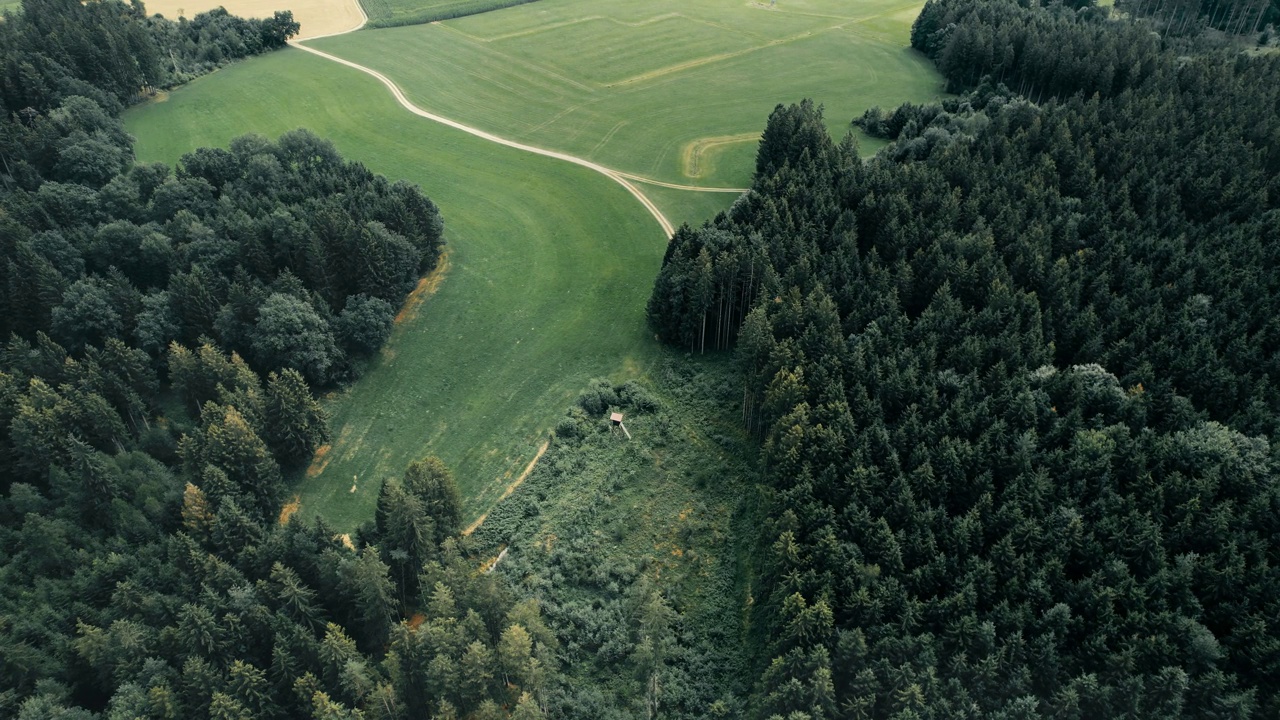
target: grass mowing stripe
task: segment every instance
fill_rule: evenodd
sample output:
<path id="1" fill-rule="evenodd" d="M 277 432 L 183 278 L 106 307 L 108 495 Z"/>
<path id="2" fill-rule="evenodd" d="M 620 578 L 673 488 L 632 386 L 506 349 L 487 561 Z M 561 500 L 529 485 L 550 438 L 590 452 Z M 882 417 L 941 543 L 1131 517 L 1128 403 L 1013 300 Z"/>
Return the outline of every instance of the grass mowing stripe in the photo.
<path id="1" fill-rule="evenodd" d="M 533 0 L 432 0 L 362 0 L 371 27 L 390 27 L 424 23 L 461 17 L 505 8 L 537 1 Z"/>
<path id="2" fill-rule="evenodd" d="M 379 83 L 355 70 L 291 49 L 232 66 L 171 93 L 166 102 L 136 107 L 125 114 L 126 127 L 136 136 L 139 160 L 175 162 L 179 155 L 201 145 L 225 146 L 232 137 L 251 130 L 272 136 L 301 125 L 333 140 L 339 151 L 379 172 L 416 182 L 443 209 L 450 267 L 436 294 L 411 319 L 398 327 L 384 352 L 359 383 L 327 401 L 335 436 L 323 473 L 297 481 L 304 516 L 320 513 L 337 528 L 348 531 L 371 516 L 380 479 L 399 474 L 410 460 L 434 451 L 456 470 L 471 517 L 478 516 L 529 460 L 567 404 L 592 376 L 642 376 L 659 350 L 643 326 L 643 307 L 666 242 L 644 209 L 620 187 L 584 168 L 505 148 L 416 117 L 399 107 Z"/>
<path id="3" fill-rule="evenodd" d="M 671 182 L 740 187 L 750 182 L 752 148 L 723 148 L 710 171 L 688 168 L 681 149 L 717 138 L 758 133 L 774 105 L 810 97 L 825 105 L 829 127 L 838 138 L 868 106 L 927 101 L 939 95 L 943 83 L 926 59 L 908 48 L 910 22 L 920 3 L 868 0 L 852 6 L 838 0 L 782 0 L 773 8 L 727 0 L 671 0 L 602 4 L 588 0 L 544 0 L 536 4 L 424 26 L 362 32 L 315 42 L 313 46 L 374 68 L 390 76 L 416 104 L 437 113 L 528 143 L 587 157 L 610 167 Z M 609 88 L 605 84 L 630 79 L 634 81 Z"/>

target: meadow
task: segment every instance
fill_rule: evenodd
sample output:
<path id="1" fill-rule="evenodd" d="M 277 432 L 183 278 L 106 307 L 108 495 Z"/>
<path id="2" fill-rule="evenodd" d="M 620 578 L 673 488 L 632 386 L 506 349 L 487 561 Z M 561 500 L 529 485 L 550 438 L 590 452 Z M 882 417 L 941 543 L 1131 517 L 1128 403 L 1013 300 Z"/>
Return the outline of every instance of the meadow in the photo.
<path id="1" fill-rule="evenodd" d="M 435 294 L 408 308 L 383 353 L 357 384 L 326 401 L 335 438 L 330 449 L 298 486 L 302 515 L 322 514 L 332 525 L 348 531 L 371 516 L 381 479 L 399 475 L 411 460 L 435 452 L 455 471 L 472 516 L 491 505 L 506 484 L 528 464 L 558 418 L 589 379 L 596 376 L 641 376 L 660 350 L 644 327 L 643 308 L 666 243 L 658 224 L 621 187 L 584 168 L 498 146 L 410 115 L 371 77 L 292 48 L 225 69 L 172 92 L 166 99 L 130 110 L 124 117 L 141 160 L 171 162 L 197 146 L 225 146 L 232 137 L 252 131 L 271 136 L 302 125 L 331 140 L 345 157 L 362 161 L 374 171 L 415 182 L 441 207 L 446 222 L 447 266 Z"/>
<path id="2" fill-rule="evenodd" d="M 487 512 L 536 455 L 564 409 L 591 377 L 645 378 L 663 352 L 644 325 L 643 309 L 666 242 L 655 221 L 622 188 L 588 169 L 499 146 L 417 117 L 401 109 L 374 78 L 318 57 L 290 50 L 224 69 L 125 115 L 140 159 L 171 162 L 198 145 L 222 145 L 245 131 L 273 135 L 301 125 L 333 140 L 339 151 L 378 172 L 417 183 L 443 210 L 448 251 L 442 271 L 427 279 L 404 310 L 392 339 L 358 383 L 326 399 L 335 440 L 296 481 L 300 511 L 348 531 L 370 517 L 380 482 L 427 453 L 437 453 L 458 475 L 470 520 Z M 388 74 L 418 106 L 506 137 L 577 155 L 662 182 L 739 188 L 748 185 L 760 132 L 773 106 L 811 96 L 827 106 L 827 122 L 838 135 L 867 106 L 930 99 L 941 85 L 935 73 L 905 46 L 917 5 L 875 0 L 849 8 L 830 0 L 739 5 L 721 0 L 590 5 L 583 0 L 546 0 L 432 25 L 357 32 L 308 44 Z M 675 223 L 697 224 L 730 205 L 736 197 L 641 184 L 642 191 Z"/>
<path id="3" fill-rule="evenodd" d="M 941 92 L 942 81 L 925 58 L 908 49 L 910 27 L 921 2 L 808 0 L 742 3 L 737 0 L 661 0 L 607 4 L 589 0 L 546 0 L 428 25 L 365 31 L 316 41 L 311 45 L 388 74 L 418 106 L 509 138 L 578 155 L 613 168 L 671 182 L 708 186 L 745 186 L 749 181 L 760 131 L 773 106 L 809 97 L 825 106 L 828 125 L 838 138 L 867 107 L 933 99 Z"/>

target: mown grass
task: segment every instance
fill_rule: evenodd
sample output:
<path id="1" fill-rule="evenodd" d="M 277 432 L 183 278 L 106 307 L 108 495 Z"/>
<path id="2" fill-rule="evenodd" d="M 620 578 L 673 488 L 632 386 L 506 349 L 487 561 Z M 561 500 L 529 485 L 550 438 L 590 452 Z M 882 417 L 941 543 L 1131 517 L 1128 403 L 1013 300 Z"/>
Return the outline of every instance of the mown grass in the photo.
<path id="1" fill-rule="evenodd" d="M 387 73 L 419 106 L 512 138 L 590 158 L 611 167 L 668 181 L 702 185 L 745 186 L 750 180 L 757 136 L 773 106 L 809 97 L 825 105 L 827 122 L 837 138 L 849 129 L 849 122 L 870 106 L 929 100 L 941 93 L 942 81 L 925 58 L 909 49 L 909 29 L 921 2 L 892 0 L 781 0 L 774 5 L 727 0 L 670 0 L 604 4 L 590 0 L 545 0 L 536 3 L 430 25 L 367 31 L 315 41 L 314 46 Z"/>
<path id="2" fill-rule="evenodd" d="M 368 18 L 370 27 L 391 27 L 425 23 L 477 14 L 531 2 L 536 0 L 360 0 Z"/>
<path id="3" fill-rule="evenodd" d="M 436 294 L 395 331 L 384 352 L 359 382 L 327 402 L 335 438 L 321 473 L 296 480 L 304 517 L 319 513 L 339 529 L 349 530 L 370 517 L 381 479 L 400 474 L 409 461 L 434 452 L 456 471 L 471 516 L 479 516 L 525 466 L 562 412 L 591 376 L 641 377 L 659 351 L 643 323 L 643 309 L 666 242 L 653 219 L 619 186 L 584 168 L 498 146 L 413 116 L 397 106 L 382 86 L 366 75 L 300 51 L 286 50 L 224 69 L 171 93 L 166 101 L 131 109 L 124 117 L 141 160 L 174 162 L 182 153 L 204 145 L 224 146 L 232 137 L 251 131 L 273 136 L 302 125 L 331 140 L 345 157 L 361 161 L 377 172 L 417 183 L 443 209 L 449 266 Z"/>

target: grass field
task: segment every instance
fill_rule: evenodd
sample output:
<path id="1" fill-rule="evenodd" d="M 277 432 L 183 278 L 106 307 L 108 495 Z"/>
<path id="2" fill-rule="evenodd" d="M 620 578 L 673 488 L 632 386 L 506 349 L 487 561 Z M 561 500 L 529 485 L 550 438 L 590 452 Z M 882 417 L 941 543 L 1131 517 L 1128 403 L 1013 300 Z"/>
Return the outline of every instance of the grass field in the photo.
<path id="1" fill-rule="evenodd" d="M 437 453 L 457 472 L 471 518 L 486 512 L 535 455 L 565 407 L 592 376 L 644 377 L 664 354 L 643 325 L 643 308 L 665 244 L 658 226 L 622 188 L 588 169 L 498 146 L 404 112 L 373 78 L 317 57 L 290 50 L 229 67 L 125 115 L 140 159 L 174 161 L 181 153 L 252 131 L 272 135 L 303 125 L 334 141 L 340 152 L 396 179 L 416 181 L 444 210 L 449 247 L 444 269 L 407 308 L 386 350 L 361 381 L 327 402 L 336 439 L 297 483 L 303 516 L 320 514 L 344 531 L 370 518 L 379 483 L 425 453 Z M 775 104 L 812 97 L 826 105 L 828 123 L 838 136 L 864 107 L 932 98 L 941 83 L 923 59 L 904 48 L 918 3 L 783 0 L 775 5 L 708 0 L 598 4 L 580 0 L 543 1 L 428 26 L 365 31 L 313 42 L 315 46 L 389 74 L 419 106 L 511 138 L 594 159 L 615 168 L 670 182 L 739 187 L 748 185 L 762 123 Z M 734 202 L 734 194 L 692 193 L 645 184 L 640 186 L 674 223 L 698 224 Z"/>
<path id="2" fill-rule="evenodd" d="M 781 0 L 775 4 L 734 0 L 663 0 L 604 3 L 593 0 L 544 0 L 535 3 L 428 25 L 361 32 L 316 41 L 313 46 L 387 73 L 421 107 L 517 140 L 579 155 L 611 167 L 672 182 L 742 187 L 750 180 L 756 144 L 765 119 L 775 105 L 809 97 L 825 105 L 828 123 L 837 138 L 848 129 L 850 120 L 872 105 L 895 106 L 904 101 L 923 101 L 939 95 L 942 81 L 924 57 L 908 49 L 910 27 L 921 3 L 917 0 Z"/>
<path id="3" fill-rule="evenodd" d="M 534 1 L 535 0 L 363 0 L 362 4 L 369 18 L 370 27 L 391 27 L 423 23 L 481 13 Z"/>
<path id="4" fill-rule="evenodd" d="M 591 376 L 641 376 L 659 350 L 644 327 L 643 309 L 666 242 L 656 223 L 622 188 L 584 168 L 504 148 L 409 115 L 371 77 L 296 50 L 287 50 L 224 69 L 171 93 L 166 101 L 132 109 L 124 116 L 141 160 L 169 161 L 202 144 L 224 146 L 233 136 L 252 131 L 272 136 L 302 125 L 334 141 L 339 151 L 376 171 L 417 183 L 444 211 L 449 266 L 437 292 L 397 328 L 384 353 L 361 381 L 328 403 L 336 440 L 323 459 L 323 473 L 299 480 L 303 516 L 318 513 L 344 531 L 370 518 L 381 478 L 400 474 L 409 461 L 433 451 L 456 471 L 471 515 L 479 515 L 531 458 L 561 413 Z"/>

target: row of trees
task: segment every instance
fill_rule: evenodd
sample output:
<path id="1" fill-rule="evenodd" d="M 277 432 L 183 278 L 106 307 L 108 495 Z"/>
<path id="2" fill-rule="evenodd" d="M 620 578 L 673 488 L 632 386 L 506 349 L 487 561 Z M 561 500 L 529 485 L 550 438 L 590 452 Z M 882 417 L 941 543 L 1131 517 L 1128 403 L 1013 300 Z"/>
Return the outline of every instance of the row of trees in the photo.
<path id="1" fill-rule="evenodd" d="M 1167 33 L 1184 34 L 1197 31 L 1206 26 L 1220 30 L 1232 35 L 1252 35 L 1269 24 L 1280 21 L 1280 4 L 1273 0 L 1122 0 L 1116 3 L 1117 8 L 1135 17 L 1148 18 L 1156 22 Z"/>
<path id="2" fill-rule="evenodd" d="M 959 101 L 868 114 L 863 124 L 897 140 L 874 160 L 862 163 L 851 141 L 832 143 L 813 104 L 777 108 L 763 137 L 753 190 L 714 223 L 675 233 L 649 307 L 652 326 L 667 341 L 688 347 L 735 345 L 744 376 L 744 421 L 762 441 L 775 521 L 761 532 L 763 565 L 752 619 L 762 631 L 755 709 L 762 718 L 961 717 L 1269 717 L 1279 713 L 1277 635 L 1277 467 L 1269 439 L 1279 430 L 1277 297 L 1273 235 L 1280 212 L 1280 58 L 1208 54 L 1181 58 L 1119 23 L 1098 24 L 1091 16 L 1001 2 L 969 4 L 944 0 L 927 4 L 920 18 L 948 18 L 937 50 L 967 31 L 989 52 L 941 69 L 961 85 L 991 75 L 994 37 L 1020 38 L 1016 58 L 1051 58 L 1053 67 L 1082 67 L 1122 51 L 1133 55 L 1124 82 L 1045 78 L 1041 62 L 1015 62 L 1011 85 L 1029 77 L 1048 103 L 1036 105 L 992 79 Z"/>

